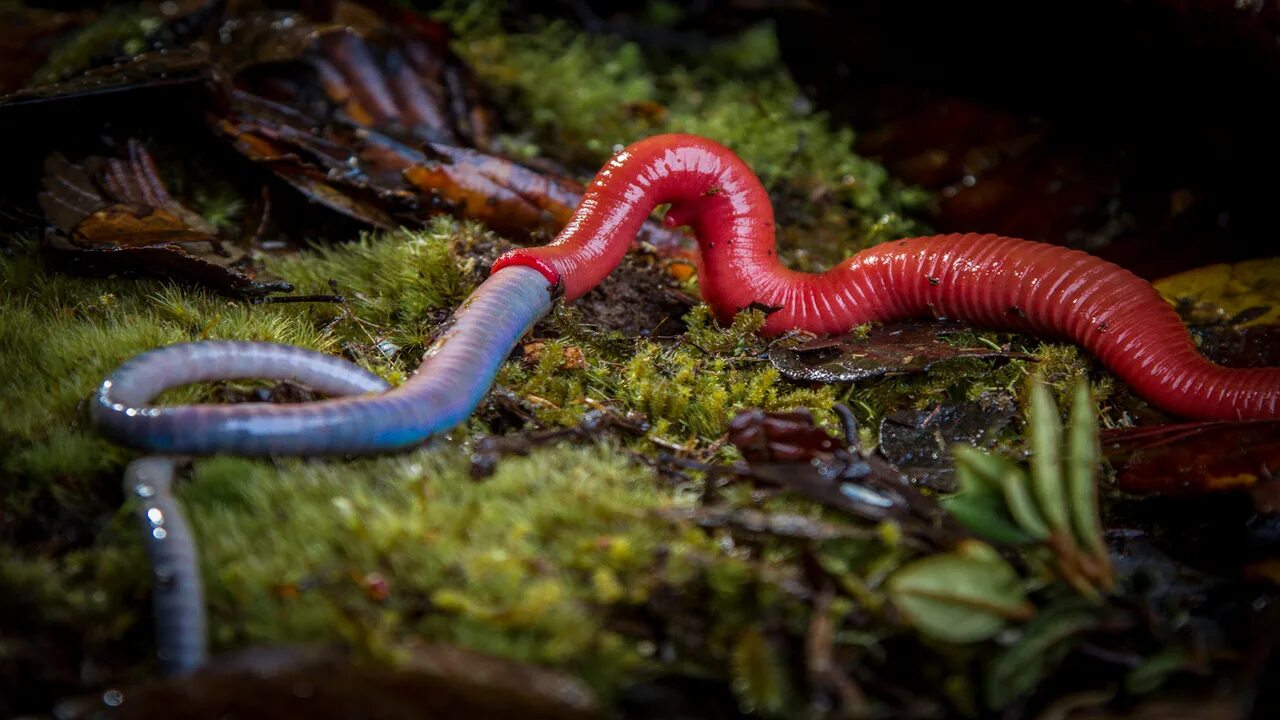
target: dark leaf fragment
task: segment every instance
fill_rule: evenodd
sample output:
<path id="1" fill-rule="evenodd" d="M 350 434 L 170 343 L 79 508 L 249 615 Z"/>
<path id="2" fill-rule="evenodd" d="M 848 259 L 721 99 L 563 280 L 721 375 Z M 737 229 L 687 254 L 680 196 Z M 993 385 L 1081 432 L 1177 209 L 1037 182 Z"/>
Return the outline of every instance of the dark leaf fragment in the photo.
<path id="1" fill-rule="evenodd" d="M 991 447 L 1000 433 L 1015 417 L 1017 409 L 1011 396 L 1001 394 L 982 397 L 978 401 L 952 405 L 938 405 L 926 410 L 904 410 L 887 414 L 881 422 L 878 450 L 891 463 L 913 481 L 942 492 L 955 491 L 954 470 L 950 449 L 955 442 L 982 448 Z"/>
<path id="2" fill-rule="evenodd" d="M 230 75 L 229 111 L 211 115 L 212 126 L 248 158 L 267 164 L 273 172 L 314 201 L 376 227 L 424 221 L 428 216 L 445 213 L 480 221 L 503 235 L 540 242 L 554 236 L 567 222 L 581 197 L 582 186 L 573 180 L 539 172 L 489 152 L 490 122 L 464 64 L 448 50 L 443 28 L 410 14 L 395 13 L 403 28 L 364 13 L 357 28 L 316 26 L 303 36 L 299 19 L 289 30 L 294 57 L 274 44 L 260 62 L 242 61 Z M 649 222 L 639 238 L 657 247 L 673 250 L 682 244 L 682 235 Z M 257 42 L 270 42 L 270 31 L 255 27 Z"/>
<path id="3" fill-rule="evenodd" d="M 781 413 L 768 413 L 761 410 L 747 410 L 735 417 L 730 424 L 729 441 L 742 451 L 748 462 L 738 473 L 756 481 L 796 492 L 820 503 L 872 522 L 891 520 L 902 523 L 907 532 L 943 545 L 949 543 L 950 531 L 943 527 L 943 513 L 935 501 L 921 494 L 885 460 L 875 455 L 865 455 L 846 438 L 833 437 L 817 426 L 809 412 L 804 410 Z M 857 438 L 851 427 L 852 416 L 846 415 L 846 435 Z"/>
<path id="4" fill-rule="evenodd" d="M 1195 326 L 1190 328 L 1199 349 L 1207 358 L 1221 365 L 1240 368 L 1280 366 L 1280 323 L 1240 327 L 1232 325 Z"/>
<path id="5" fill-rule="evenodd" d="M 498 461 L 505 457 L 527 455 L 534 449 L 570 439 L 585 441 L 597 440 L 611 433 L 642 435 L 648 428 L 642 420 L 629 415 L 625 416 L 608 409 L 596 409 L 586 413 L 579 424 L 572 427 L 519 433 L 508 435 L 483 437 L 476 444 L 471 456 L 470 472 L 472 477 L 478 479 L 491 475 L 495 471 Z"/>
<path id="6" fill-rule="evenodd" d="M 989 347 L 958 347 L 945 341 L 944 337 L 966 331 L 963 326 L 947 323 L 913 321 L 875 327 L 864 336 L 852 335 L 815 339 L 793 345 L 779 343 L 770 350 L 769 359 L 782 374 L 793 380 L 828 383 L 861 381 L 878 377 L 928 372 L 936 364 L 958 358 L 1003 358 L 1026 357 L 1022 354 Z"/>
<path id="7" fill-rule="evenodd" d="M 198 45 L 187 48 L 145 53 L 104 66 L 66 80 L 22 89 L 0 98 L 0 108 L 47 103 L 58 101 L 202 83 L 209 80 L 211 73 L 207 51 Z"/>
<path id="8" fill-rule="evenodd" d="M 45 235 L 45 245 L 55 258 L 75 270 L 89 274 L 140 274 L 182 279 L 234 296 L 253 296 L 293 289 L 285 282 L 257 282 L 244 267 L 245 252 L 228 248 L 200 216 L 181 205 L 168 193 L 150 156 L 137 140 L 128 141 L 124 158 L 91 157 L 76 165 L 57 153 L 46 159 L 40 204 L 50 225 Z"/>
<path id="9" fill-rule="evenodd" d="M 1104 456 L 1116 467 L 1119 486 L 1127 492 L 1176 494 L 1208 492 L 1253 487 L 1280 474 L 1280 421 L 1208 421 L 1155 426 L 1106 430 L 1100 435 Z"/>

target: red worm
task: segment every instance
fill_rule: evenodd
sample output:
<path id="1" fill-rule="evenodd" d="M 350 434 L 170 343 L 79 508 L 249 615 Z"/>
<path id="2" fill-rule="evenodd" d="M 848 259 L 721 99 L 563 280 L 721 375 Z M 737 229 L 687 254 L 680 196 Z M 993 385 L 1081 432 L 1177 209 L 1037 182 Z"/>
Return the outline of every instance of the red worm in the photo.
<path id="1" fill-rule="evenodd" d="M 844 333 L 863 323 L 932 316 L 957 319 L 984 327 L 1025 331 L 1068 339 L 1081 345 L 1149 402 L 1174 414 L 1192 418 L 1250 419 L 1280 417 L 1280 368 L 1230 369 L 1203 359 L 1176 313 L 1151 285 L 1126 270 L 1078 250 L 992 235 L 960 234 L 913 238 L 889 242 L 863 251 L 822 274 L 807 274 L 782 267 L 776 254 L 772 204 L 757 178 L 735 153 L 712 141 L 691 135 L 662 135 L 639 141 L 615 155 L 595 177 L 568 225 L 549 246 L 510 251 L 494 264 L 494 271 L 514 264 L 532 267 L 563 288 L 567 300 L 577 299 L 601 281 L 621 261 L 633 237 L 656 206 L 669 202 L 666 224 L 692 227 L 699 241 L 699 280 L 703 297 L 722 323 L 752 304 L 772 308 L 762 331 L 771 335 L 795 328 L 821 334 Z"/>

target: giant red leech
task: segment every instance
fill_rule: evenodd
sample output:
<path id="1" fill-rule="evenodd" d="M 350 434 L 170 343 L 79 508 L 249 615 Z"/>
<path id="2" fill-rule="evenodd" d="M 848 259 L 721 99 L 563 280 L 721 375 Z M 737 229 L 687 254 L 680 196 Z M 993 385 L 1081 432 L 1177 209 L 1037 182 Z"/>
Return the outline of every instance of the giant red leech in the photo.
<path id="1" fill-rule="evenodd" d="M 749 306 L 772 307 L 762 331 L 773 335 L 793 328 L 822 334 L 846 332 L 863 323 L 932 316 L 957 319 L 985 328 L 1017 330 L 1068 339 L 1084 347 L 1143 398 L 1166 411 L 1189 418 L 1252 419 L 1280 417 L 1280 368 L 1230 369 L 1203 358 L 1176 313 L 1147 282 L 1119 267 L 1078 250 L 992 235 L 956 234 L 895 240 L 864 251 L 822 274 L 799 273 L 781 265 L 776 254 L 772 206 L 759 180 L 734 153 L 713 141 L 690 135 L 661 135 L 637 142 L 615 155 L 595 177 L 569 224 L 549 246 L 514 250 L 498 260 L 493 270 L 523 265 L 537 269 L 552 283 L 562 283 L 567 301 L 588 292 L 619 263 L 641 223 L 657 205 L 669 203 L 666 224 L 691 226 L 699 241 L 699 280 L 703 298 L 722 323 Z"/>
<path id="2" fill-rule="evenodd" d="M 465 420 L 483 397 L 516 341 L 551 308 L 551 291 L 559 286 L 569 301 L 582 296 L 615 268 L 653 208 L 668 202 L 667 225 L 690 225 L 698 236 L 700 282 L 704 297 L 722 323 L 754 304 L 774 308 L 762 329 L 771 335 L 791 329 L 837 334 L 868 322 L 933 315 L 1068 338 L 1084 346 L 1144 398 L 1169 411 L 1191 418 L 1280 418 L 1280 368 L 1226 369 L 1202 358 L 1176 314 L 1150 285 L 1123 269 L 1079 251 L 992 235 L 949 235 L 893 241 L 862 252 L 823 274 L 807 274 L 783 268 L 776 257 L 772 205 L 757 178 L 733 152 L 710 140 L 686 135 L 663 135 L 640 141 L 614 156 L 594 179 L 569 223 L 550 246 L 512 251 L 498 260 L 491 275 L 460 308 L 413 378 L 395 389 L 356 365 L 328 355 L 270 343 L 199 342 L 152 350 L 124 364 L 101 385 L 91 411 L 96 425 L 116 440 L 157 453 L 287 455 L 375 452 L 410 447 Z M 171 464 L 140 461 L 129 467 L 125 483 L 141 499 L 156 576 L 166 597 L 156 603 L 158 641 L 165 666 L 172 672 L 190 671 L 204 662 L 204 627 L 191 539 L 176 503 L 167 494 Z M 293 378 L 337 398 L 299 405 L 153 406 L 150 402 L 166 388 L 191 382 L 246 377 Z"/>

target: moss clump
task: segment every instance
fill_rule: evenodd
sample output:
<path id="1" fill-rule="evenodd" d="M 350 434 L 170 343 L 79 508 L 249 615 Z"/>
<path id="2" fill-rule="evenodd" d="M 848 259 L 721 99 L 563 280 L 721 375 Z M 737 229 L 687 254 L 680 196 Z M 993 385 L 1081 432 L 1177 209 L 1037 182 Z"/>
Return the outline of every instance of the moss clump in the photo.
<path id="1" fill-rule="evenodd" d="M 827 418 L 836 396 L 832 387 L 802 388 L 783 380 L 763 356 L 766 343 L 754 333 L 764 321 L 760 312 L 742 313 L 730 328 L 717 328 L 705 306 L 698 306 L 687 317 L 688 331 L 671 341 L 644 339 L 619 342 L 619 338 L 578 332 L 542 346 L 533 364 L 508 366 L 499 377 L 501 383 L 533 401 L 542 420 L 551 424 L 573 425 L 592 404 L 588 400 L 607 401 L 622 411 L 641 413 L 652 422 L 652 436 L 693 449 L 718 442 L 734 414 L 749 407 L 775 410 L 805 407 Z M 578 366 L 565 364 L 565 353 L 579 343 L 587 347 Z"/>
<path id="2" fill-rule="evenodd" d="M 296 461 L 271 464 L 228 457 L 202 461 L 182 496 L 200 535 L 216 644 L 223 647 L 284 640 L 333 640 L 335 632 L 351 645 L 385 657 L 409 637 L 452 641 L 518 659 L 568 667 L 606 687 L 641 660 L 634 647 L 603 627 L 609 605 L 642 602 L 654 580 L 656 551 L 672 531 L 651 512 L 671 503 L 645 473 L 638 472 L 614 447 L 548 449 L 501 464 L 494 475 L 480 484 L 468 477 L 466 456 L 451 448 L 426 449 L 399 456 L 345 463 Z M 271 538 L 270 550 L 262 552 L 263 538 Z"/>
<path id="3" fill-rule="evenodd" d="M 478 484 L 469 478 L 465 445 L 488 424 L 482 414 L 443 443 L 406 454 L 359 461 L 199 459 L 180 493 L 200 540 L 217 648 L 293 640 L 339 641 L 381 658 L 394 657 L 400 644 L 420 638 L 440 639 L 573 670 L 607 694 L 652 665 L 652 644 L 611 630 L 611 618 L 644 605 L 655 587 L 699 600 L 681 611 L 700 618 L 707 635 L 686 640 L 695 667 L 725 667 L 744 629 L 775 613 L 802 629 L 803 606 L 773 586 L 796 573 L 794 550 L 772 547 L 744 554 L 723 537 L 664 519 L 658 512 L 681 507 L 697 495 L 683 484 L 669 484 L 627 458 L 650 445 L 552 448 L 500 463 L 494 476 Z M 92 653 L 126 646 L 132 673 L 146 672 L 148 574 L 131 518 L 119 508 L 118 475 L 132 454 L 99 438 L 83 415 L 83 402 L 120 361 L 158 345 L 205 338 L 268 339 L 346 355 L 394 381 L 411 368 L 437 326 L 480 276 L 459 251 L 478 242 L 478 229 L 441 219 L 425 231 L 389 233 L 268 262 L 273 273 L 297 283 L 302 291 L 329 292 L 332 282 L 348 298 L 345 304 L 245 305 L 195 289 L 146 280 L 99 280 L 51 274 L 28 242 L 0 262 L 0 356 L 11 371 L 0 384 L 0 399 L 11 409 L 0 421 L 4 473 L 13 479 L 0 503 L 5 520 L 41 518 L 44 508 L 61 508 L 45 522 L 87 533 L 73 551 L 30 546 L 13 524 L 6 525 L 0 579 L 9 589 L 7 610 L 45 632 L 63 633 Z M 538 333 L 550 335 L 536 363 L 509 362 L 502 372 L 508 387 L 527 399 L 539 394 L 561 406 L 541 419 L 566 425 L 580 417 L 593 398 L 652 414 L 657 435 L 703 449 L 714 447 L 734 409 L 749 406 L 830 408 L 832 392 L 791 387 L 760 359 L 759 314 L 744 314 L 732 328 L 715 328 L 704 308 L 692 313 L 689 333 L 675 341 L 624 338 L 577 326 L 565 309 Z M 174 402 L 208 400 L 211 388 L 197 385 L 169 393 Z M 584 367 L 563 361 L 568 347 L 583 347 Z M 380 349 L 387 340 L 400 346 L 394 354 Z"/>

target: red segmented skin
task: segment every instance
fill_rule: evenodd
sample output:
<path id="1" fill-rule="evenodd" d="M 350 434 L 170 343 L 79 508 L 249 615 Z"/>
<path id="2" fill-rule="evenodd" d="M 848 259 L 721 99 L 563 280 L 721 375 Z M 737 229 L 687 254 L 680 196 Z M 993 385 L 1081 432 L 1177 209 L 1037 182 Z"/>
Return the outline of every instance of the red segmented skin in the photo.
<path id="1" fill-rule="evenodd" d="M 1068 339 L 1084 347 L 1149 402 L 1171 413 L 1189 418 L 1256 419 L 1280 417 L 1280 368 L 1230 369 L 1203 359 L 1176 313 L 1151 285 L 1126 270 L 1081 251 L 993 235 L 955 234 L 898 240 L 865 250 L 820 275 L 783 268 L 776 255 L 772 204 L 755 175 L 733 152 L 711 140 L 689 135 L 661 135 L 639 141 L 615 155 L 595 177 L 568 225 L 549 246 L 512 250 L 495 262 L 494 271 L 514 264 L 536 268 L 552 283 L 561 283 L 567 300 L 577 299 L 596 285 L 621 261 L 640 226 L 658 204 L 670 203 L 666 224 L 692 227 L 698 239 L 700 285 L 704 299 L 722 323 L 753 303 L 778 309 L 769 315 L 762 331 L 772 335 L 795 328 L 821 334 L 842 333 L 867 322 L 933 316 L 962 320 L 981 327 L 1017 330 Z"/>

